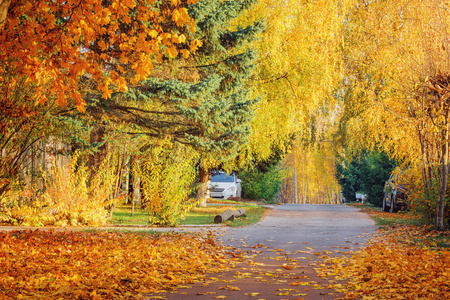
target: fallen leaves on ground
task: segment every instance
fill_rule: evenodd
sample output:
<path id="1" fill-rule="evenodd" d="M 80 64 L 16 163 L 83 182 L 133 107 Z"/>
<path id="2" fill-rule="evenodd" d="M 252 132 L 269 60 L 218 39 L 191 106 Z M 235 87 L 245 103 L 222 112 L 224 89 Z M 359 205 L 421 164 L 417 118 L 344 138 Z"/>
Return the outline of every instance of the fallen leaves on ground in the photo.
<path id="1" fill-rule="evenodd" d="M 450 249 L 439 247 L 437 243 L 433 241 L 438 234 L 425 228 L 414 226 L 399 226 L 388 230 L 380 231 L 379 235 L 372 239 L 368 247 L 349 256 L 344 256 L 340 258 L 328 258 L 327 263 L 328 267 L 322 268 L 318 274 L 324 277 L 335 276 L 336 279 L 349 280 L 346 286 L 335 286 L 336 291 L 345 293 L 347 299 L 450 299 Z"/>
<path id="2" fill-rule="evenodd" d="M 24 231 L 0 232 L 0 298 L 19 299 L 23 298 L 34 299 L 92 299 L 135 298 L 142 294 L 174 289 L 181 284 L 192 283 L 203 279 L 207 273 L 226 269 L 227 256 L 224 249 L 217 245 L 205 234 L 173 234 L 153 235 L 141 233 L 99 232 L 65 232 L 30 230 Z"/>

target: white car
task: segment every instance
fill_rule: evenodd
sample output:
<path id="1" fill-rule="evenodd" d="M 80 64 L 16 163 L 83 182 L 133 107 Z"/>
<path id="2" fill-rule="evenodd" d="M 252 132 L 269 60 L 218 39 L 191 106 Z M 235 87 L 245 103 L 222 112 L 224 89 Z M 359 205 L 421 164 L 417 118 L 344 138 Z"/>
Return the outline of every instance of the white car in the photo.
<path id="1" fill-rule="evenodd" d="M 237 178 L 235 174 L 232 173 L 228 174 L 221 172 L 219 173 L 215 173 L 211 174 L 211 179 L 209 185 L 210 194 L 211 198 L 227 199 L 231 197 L 241 197 L 241 180 Z"/>

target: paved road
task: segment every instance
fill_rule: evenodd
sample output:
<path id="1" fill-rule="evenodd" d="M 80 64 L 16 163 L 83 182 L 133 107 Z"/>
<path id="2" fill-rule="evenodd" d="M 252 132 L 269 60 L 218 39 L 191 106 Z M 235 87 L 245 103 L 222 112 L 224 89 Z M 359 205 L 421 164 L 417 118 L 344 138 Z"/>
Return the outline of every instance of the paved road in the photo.
<path id="1" fill-rule="evenodd" d="M 305 250 L 305 247 L 309 247 L 319 251 L 335 246 L 345 245 L 357 243 L 364 243 L 376 228 L 373 220 L 365 214 L 361 212 L 356 208 L 345 205 L 331 205 L 288 204 L 275 206 L 261 222 L 252 226 L 237 228 L 231 230 L 220 238 L 227 244 L 237 246 L 241 245 L 236 240 L 237 237 L 240 243 L 244 242 L 248 245 L 253 246 L 259 244 L 263 244 L 275 248 L 282 248 L 286 251 L 297 250 Z M 303 242 L 308 242 L 307 246 Z"/>
<path id="2" fill-rule="evenodd" d="M 175 293 L 163 295 L 169 299 L 253 299 L 282 299 L 333 299 L 344 296 L 324 287 L 339 283 L 327 278 L 318 278 L 314 269 L 321 264 L 321 255 L 339 256 L 348 251 L 355 251 L 364 246 L 376 229 L 374 222 L 365 214 L 361 212 L 356 208 L 344 205 L 275 205 L 260 223 L 247 227 L 220 229 L 216 230 L 220 239 L 227 245 L 241 249 L 247 258 L 246 262 L 239 265 L 231 271 L 215 276 L 219 278 L 205 283 L 194 284 L 190 289 L 183 289 Z M 318 288 L 316 283 L 323 288 Z"/>

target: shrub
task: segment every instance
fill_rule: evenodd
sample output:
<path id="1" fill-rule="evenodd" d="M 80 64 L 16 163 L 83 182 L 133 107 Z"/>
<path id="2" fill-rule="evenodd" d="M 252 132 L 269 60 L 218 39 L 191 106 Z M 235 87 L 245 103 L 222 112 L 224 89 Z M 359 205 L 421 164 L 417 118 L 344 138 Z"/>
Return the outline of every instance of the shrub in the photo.
<path id="1" fill-rule="evenodd" d="M 195 156 L 193 151 L 182 145 L 162 142 L 151 147 L 142 158 L 139 164 L 135 169 L 142 182 L 141 186 L 142 190 L 142 203 L 149 212 L 150 218 L 149 222 L 153 224 L 174 226 L 190 206 L 188 202 L 191 189 L 195 176 Z"/>
<path id="2" fill-rule="evenodd" d="M 285 171 L 281 170 L 278 166 L 271 166 L 267 172 L 263 172 L 256 170 L 244 171 L 240 172 L 240 177 L 242 180 L 242 188 L 245 198 L 254 199 L 263 199 L 270 202 L 275 201 L 278 193 L 280 190 L 282 182 L 285 176 Z"/>
<path id="3" fill-rule="evenodd" d="M 438 166 L 430 170 L 429 175 L 429 180 L 427 181 L 426 188 L 423 179 L 422 168 L 411 169 L 406 176 L 407 183 L 407 187 L 409 191 L 408 200 L 411 210 L 421 216 L 423 222 L 431 225 L 436 223 L 436 214 L 440 183 Z M 450 195 L 450 182 L 449 180 L 447 190 L 444 211 L 444 220 L 446 227 L 450 227 L 450 198 L 447 196 Z"/>
<path id="4" fill-rule="evenodd" d="M 395 165 L 395 161 L 391 159 L 383 152 L 373 151 L 375 152 L 364 152 L 358 157 L 353 157 L 352 160 L 348 162 L 343 160 L 336 165 L 336 176 L 342 188 L 343 195 L 347 202 L 356 201 L 355 193 L 361 191 L 368 196 L 368 202 L 376 206 L 381 207 L 382 205 L 384 185 Z"/>
<path id="5" fill-rule="evenodd" d="M 113 168 L 109 168 L 109 158 L 103 162 L 98 173 L 94 175 L 89 184 L 90 173 L 87 167 L 79 161 L 79 155 L 75 154 L 71 160 L 71 165 L 59 168 L 55 164 L 50 171 L 43 173 L 43 184 L 41 190 L 34 190 L 27 188 L 12 190 L 5 195 L 1 201 L 2 210 L 0 218 L 4 221 L 15 225 L 32 226 L 43 226 L 47 225 L 66 226 L 73 226 L 86 225 L 93 226 L 105 224 L 109 216 L 106 207 L 116 200 L 111 198 L 115 180 Z"/>

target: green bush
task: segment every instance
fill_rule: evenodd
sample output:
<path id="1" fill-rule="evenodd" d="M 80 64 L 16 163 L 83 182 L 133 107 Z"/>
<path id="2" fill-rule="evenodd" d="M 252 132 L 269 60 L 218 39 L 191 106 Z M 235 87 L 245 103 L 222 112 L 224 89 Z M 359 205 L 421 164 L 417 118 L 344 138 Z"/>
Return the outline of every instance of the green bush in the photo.
<path id="1" fill-rule="evenodd" d="M 385 181 L 389 178 L 391 172 L 395 167 L 395 161 L 391 159 L 383 152 L 374 151 L 376 152 L 364 152 L 358 157 L 354 157 L 350 162 L 346 161 L 339 162 L 336 166 L 336 176 L 341 186 L 343 195 L 347 202 L 356 201 L 355 193 L 360 191 L 367 195 L 369 203 L 379 207 L 382 207 L 383 194 Z"/>
<path id="2" fill-rule="evenodd" d="M 368 202 L 378 207 L 382 207 L 382 204 L 384 192 L 384 186 L 385 182 L 389 177 L 391 173 L 395 167 L 395 162 L 391 159 L 383 152 L 373 152 L 365 155 L 361 163 L 360 176 L 361 181 L 362 189 L 368 198 Z"/>
<path id="3" fill-rule="evenodd" d="M 285 176 L 285 172 L 276 166 L 271 166 L 267 172 L 263 172 L 256 170 L 244 171 L 240 172 L 240 176 L 242 183 L 243 197 L 245 198 L 259 200 L 264 199 L 265 201 L 272 202 L 276 200 L 276 197 L 281 188 L 281 184 Z"/>

